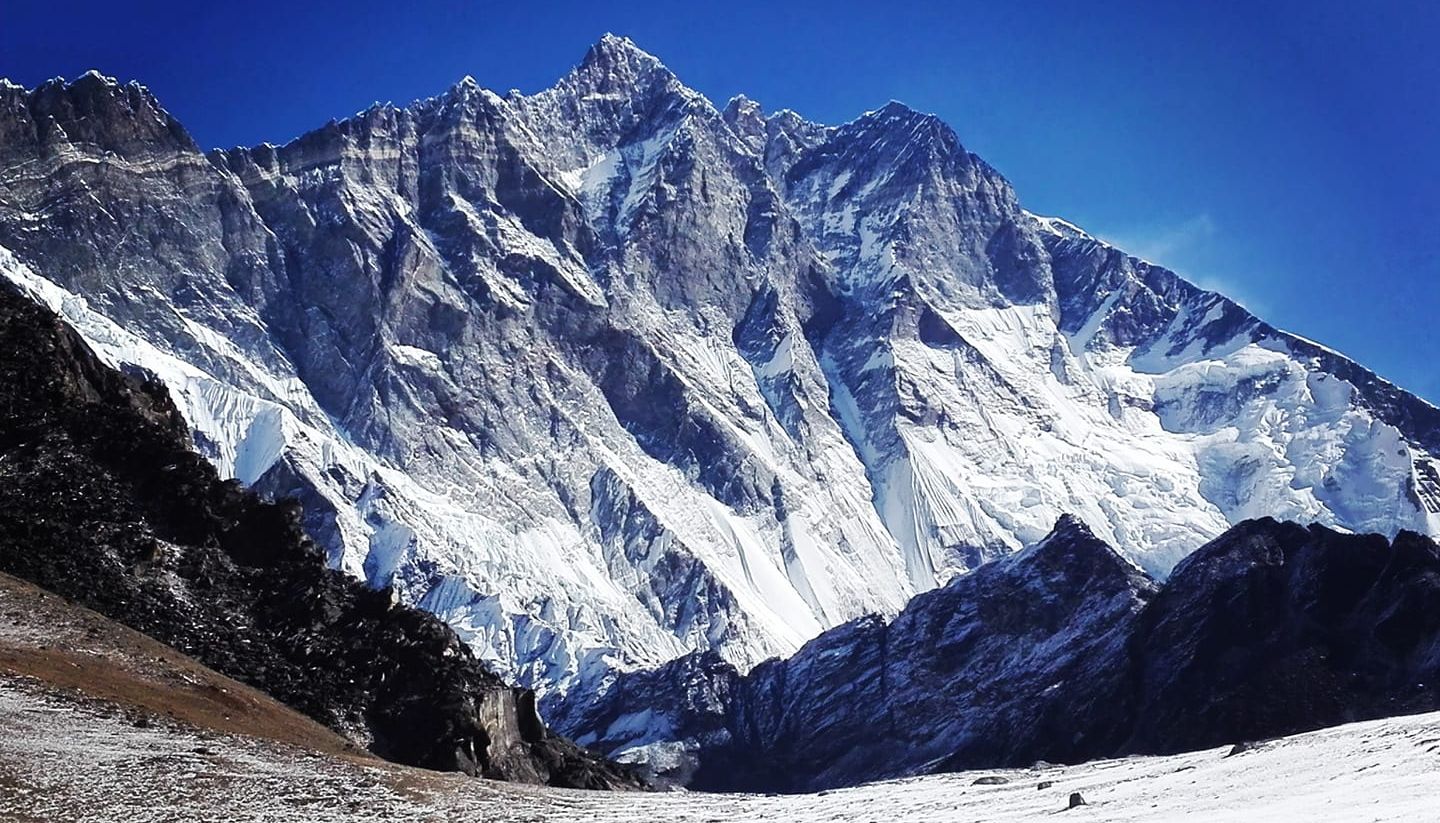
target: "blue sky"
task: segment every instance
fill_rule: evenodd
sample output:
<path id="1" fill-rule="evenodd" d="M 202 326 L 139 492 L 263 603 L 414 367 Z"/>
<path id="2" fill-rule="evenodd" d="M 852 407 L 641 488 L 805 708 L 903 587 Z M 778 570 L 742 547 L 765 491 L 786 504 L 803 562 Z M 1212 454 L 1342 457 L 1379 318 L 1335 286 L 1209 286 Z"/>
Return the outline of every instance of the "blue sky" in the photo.
<path id="1" fill-rule="evenodd" d="M 817 120 L 840 123 L 893 98 L 944 117 L 963 141 L 1011 179 L 1028 209 L 1066 217 L 1098 235 L 1239 299 L 1267 320 L 1348 353 L 1400 384 L 1440 402 L 1440 2 L 1373 2 L 876 2 L 589 3 L 443 0 L 276 3 L 46 2 L 7 0 L 0 26 L 0 74 L 27 85 L 92 69 L 148 84 L 204 146 L 280 142 L 381 99 L 402 102 L 437 93 L 468 73 L 491 89 L 532 91 L 552 83 L 606 30 L 630 36 L 718 104 L 742 91 L 770 109 L 789 107 Z"/>

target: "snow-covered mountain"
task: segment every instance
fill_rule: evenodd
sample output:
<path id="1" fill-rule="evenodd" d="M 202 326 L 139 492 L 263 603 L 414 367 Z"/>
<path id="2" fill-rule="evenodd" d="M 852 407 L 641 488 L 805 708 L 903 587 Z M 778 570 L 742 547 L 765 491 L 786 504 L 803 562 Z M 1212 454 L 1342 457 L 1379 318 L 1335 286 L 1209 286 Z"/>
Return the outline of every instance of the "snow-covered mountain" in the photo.
<path id="1" fill-rule="evenodd" d="M 1231 524 L 1260 514 L 1363 531 L 1440 533 L 1440 411 L 1324 347 L 1271 328 L 1232 302 L 1109 246 L 1060 220 L 1027 214 L 1002 176 L 964 149 L 945 122 L 894 103 L 837 127 L 737 98 L 720 110 L 628 40 L 607 35 L 550 90 L 500 96 L 467 79 L 440 96 L 401 107 L 381 104 L 287 143 L 205 153 L 143 87 L 93 75 L 28 90 L 0 81 L 0 271 L 65 316 L 107 360 L 148 369 L 168 384 L 202 451 L 223 471 L 269 494 L 297 494 L 332 563 L 443 616 L 502 674 L 555 696 L 606 679 L 611 668 L 653 665 L 706 649 L 745 669 L 867 612 L 893 616 L 913 595 L 1039 539 L 1067 512 L 1156 576 Z"/>

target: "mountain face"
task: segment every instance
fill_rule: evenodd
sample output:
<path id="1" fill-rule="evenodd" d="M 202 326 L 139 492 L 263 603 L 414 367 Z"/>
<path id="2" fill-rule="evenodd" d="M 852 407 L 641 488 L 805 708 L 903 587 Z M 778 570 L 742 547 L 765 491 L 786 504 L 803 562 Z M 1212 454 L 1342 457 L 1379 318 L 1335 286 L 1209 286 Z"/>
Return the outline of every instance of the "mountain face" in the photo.
<path id="1" fill-rule="evenodd" d="M 431 614 L 393 603 L 389 590 L 374 590 L 325 565 L 323 553 L 303 534 L 295 505 L 266 503 L 231 480 L 222 482 L 213 468 L 191 449 L 190 430 L 159 383 L 111 370 L 55 316 L 6 284 L 0 286 L 0 567 L 99 611 L 260 689 L 388 760 L 445 770 L 458 770 L 500 779 L 589 788 L 636 787 L 640 783 L 630 771 L 591 754 L 549 731 L 537 716 L 535 693 L 510 687 L 484 668 L 455 633 Z"/>
<path id="2" fill-rule="evenodd" d="M 467 79 L 440 96 L 402 107 L 379 105 L 287 143 L 204 153 L 146 90 L 93 75 L 28 90 L 0 83 L 0 271 L 71 322 L 107 363 L 137 367 L 166 383 L 202 454 L 262 495 L 294 497 L 332 565 L 442 617 L 498 672 L 547 696 L 547 710 L 602 690 L 617 670 L 660 665 L 700 649 L 745 670 L 865 614 L 895 615 L 911 597 L 1043 538 L 1061 513 L 1070 513 L 1155 577 L 1236 522 L 1265 515 L 1363 532 L 1440 534 L 1440 412 L 1332 351 L 1267 326 L 1232 302 L 1095 240 L 1067 223 L 1026 213 L 1008 183 L 935 118 L 893 103 L 841 126 L 824 126 L 738 98 L 720 110 L 627 40 L 606 36 L 552 89 L 498 96 Z"/>
<path id="3" fill-rule="evenodd" d="M 892 622 L 872 615 L 824 632 L 787 659 L 766 661 L 742 677 L 731 665 L 713 666 L 700 677 L 676 677 L 675 672 L 693 668 L 697 654 L 673 662 L 661 671 L 620 675 L 614 687 L 585 704 L 568 704 L 557 722 L 587 733 L 587 744 L 643 762 L 660 778 L 704 788 L 776 791 L 812 791 L 908 774 L 952 758 L 977 767 L 1031 763 L 1038 759 L 1078 761 L 1115 748 L 1114 729 L 1103 724 L 1080 727 L 1075 718 L 1114 716 L 1107 702 L 1123 690 L 1127 669 L 1115 665 L 1134 617 L 1155 592 L 1155 585 L 1136 567 L 1092 535 L 1078 520 L 1066 517 L 1041 543 L 991 562 L 941 588 L 917 596 Z"/>
<path id="4" fill-rule="evenodd" d="M 1319 526 L 1305 527 L 1267 519 L 1239 524 L 1183 561 L 1145 611 L 1135 632 L 1137 693 L 1135 722 L 1127 751 L 1171 752 L 1276 735 L 1278 729 L 1310 729 L 1361 719 L 1424 711 L 1440 704 L 1436 678 L 1440 671 L 1440 548 L 1429 538 L 1405 531 L 1390 542 L 1376 535 L 1344 535 Z"/>
<path id="5" fill-rule="evenodd" d="M 915 598 L 893 621 L 865 618 L 823 633 L 788 659 L 767 661 L 745 675 L 706 652 L 683 657 L 658 670 L 623 674 L 607 691 L 558 719 L 569 728 L 594 730 L 581 740 L 610 753 L 644 762 L 659 778 L 714 790 L 811 791 L 921 773 L 1195 750 L 1440 707 L 1440 614 L 1440 547 L 1424 536 L 1405 531 L 1393 541 L 1262 519 L 1239 524 L 1182 561 L 1164 584 L 1159 586 L 1074 519 L 1066 518 L 1041 542 Z"/>

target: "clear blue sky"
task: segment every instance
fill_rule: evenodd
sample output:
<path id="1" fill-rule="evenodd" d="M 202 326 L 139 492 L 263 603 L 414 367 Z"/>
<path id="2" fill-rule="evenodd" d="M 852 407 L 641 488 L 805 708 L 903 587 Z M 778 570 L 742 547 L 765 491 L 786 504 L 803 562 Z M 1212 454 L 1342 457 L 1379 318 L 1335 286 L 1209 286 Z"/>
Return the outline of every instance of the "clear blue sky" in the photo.
<path id="1" fill-rule="evenodd" d="M 437 93 L 468 73 L 490 89 L 533 91 L 554 82 L 606 30 L 630 36 L 718 104 L 742 90 L 769 109 L 791 107 L 813 119 L 840 123 L 894 98 L 951 122 L 963 141 L 1008 176 L 1031 211 L 1056 214 L 1242 301 L 1269 321 L 1339 349 L 1433 401 L 1440 401 L 1440 16 L 1437 2 L 1168 2 L 830 2 L 618 3 L 452 0 L 193 3 L 6 0 L 0 19 L 0 74 L 30 86 L 52 76 L 73 77 L 90 68 L 146 83 L 204 146 L 280 142 L 379 100 L 403 102 Z"/>

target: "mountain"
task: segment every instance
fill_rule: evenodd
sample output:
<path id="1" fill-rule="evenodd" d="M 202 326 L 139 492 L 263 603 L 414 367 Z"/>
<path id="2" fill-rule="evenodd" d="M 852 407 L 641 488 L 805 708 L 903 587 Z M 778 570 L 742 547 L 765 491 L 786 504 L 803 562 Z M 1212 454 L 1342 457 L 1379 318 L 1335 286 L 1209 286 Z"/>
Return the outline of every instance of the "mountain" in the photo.
<path id="1" fill-rule="evenodd" d="M 484 668 L 447 624 L 425 612 L 394 603 L 389 590 L 374 590 L 325 565 L 323 553 L 302 533 L 296 505 L 265 503 L 233 481 L 224 481 L 191 447 L 190 432 L 160 383 L 110 369 L 57 317 L 6 284 L 0 286 L 0 569 L 72 599 L 273 697 L 379 756 L 404 763 L 510 780 L 589 788 L 638 787 L 634 775 L 552 733 L 539 719 L 534 692 L 510 687 Z M 61 670 L 55 686 L 84 673 L 75 686 L 105 696 L 138 694 L 204 725 L 306 742 L 326 739 L 251 696 L 237 694 L 224 712 L 223 680 L 173 653 L 151 649 L 147 655 L 183 672 L 139 682 L 126 667 L 152 668 L 143 653 L 112 654 L 114 665 L 73 659 L 76 645 L 57 624 L 48 643 L 40 645 L 40 671 Z M 185 696 L 184 683 L 216 683 L 200 696 Z M 95 626 L 84 646 L 110 630 Z M 11 614 L 20 623 L 33 606 Z"/>
<path id="2" fill-rule="evenodd" d="M 1262 515 L 1386 535 L 1440 532 L 1440 411 L 1326 348 L 1272 328 L 1227 299 L 1102 243 L 1061 220 L 1028 214 L 1004 177 L 965 149 L 945 122 L 894 103 L 835 127 L 739 98 L 718 109 L 628 40 L 607 35 L 549 90 L 500 96 L 467 79 L 439 96 L 404 106 L 378 105 L 284 144 L 205 152 L 145 88 L 93 75 L 30 89 L 0 83 L 0 272 L 68 320 L 107 363 L 141 369 L 166 384 L 199 449 L 222 473 L 269 497 L 293 497 L 331 565 L 443 618 L 502 676 L 543 693 L 546 713 L 604 690 L 617 672 L 656 666 L 704 650 L 744 671 L 866 614 L 895 615 L 912 597 L 1040 540 L 1068 512 L 1156 578 L 1233 524 Z"/>
<path id="3" fill-rule="evenodd" d="M 1135 633 L 1137 692 L 1135 724 L 1126 751 L 1171 752 L 1384 716 L 1425 711 L 1440 704 L 1435 675 L 1440 674 L 1440 549 L 1431 538 L 1403 531 L 1391 542 L 1377 535 L 1345 535 L 1320 526 L 1303 526 L 1266 519 L 1241 523 L 1184 560 L 1145 611 Z"/>
<path id="4" fill-rule="evenodd" d="M 745 675 L 707 653 L 695 653 L 654 671 L 623 674 L 609 690 L 556 719 L 562 726 L 590 732 L 581 741 L 623 758 L 642 761 L 663 780 L 722 790 L 801 792 L 941 771 L 1024 766 L 1040 760 L 1071 763 L 1123 755 L 1189 751 L 1440 707 L 1440 614 L 1440 546 L 1410 531 L 1391 541 L 1264 519 L 1239 524 L 1182 561 L 1163 585 L 1157 585 L 1073 518 L 1064 518 L 1043 541 L 915 598 L 892 622 L 868 617 L 823 633 L 786 660 L 767 661 Z"/>

